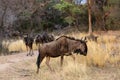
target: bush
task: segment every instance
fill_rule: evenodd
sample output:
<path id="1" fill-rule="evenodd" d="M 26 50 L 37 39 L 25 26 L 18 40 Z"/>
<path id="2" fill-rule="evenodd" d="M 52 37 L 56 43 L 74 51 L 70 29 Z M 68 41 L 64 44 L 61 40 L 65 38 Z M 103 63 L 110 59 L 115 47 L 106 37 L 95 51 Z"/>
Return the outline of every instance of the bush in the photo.
<path id="1" fill-rule="evenodd" d="M 8 55 L 9 53 L 9 51 L 7 47 L 3 46 L 2 41 L 0 43 L 0 55 Z"/>

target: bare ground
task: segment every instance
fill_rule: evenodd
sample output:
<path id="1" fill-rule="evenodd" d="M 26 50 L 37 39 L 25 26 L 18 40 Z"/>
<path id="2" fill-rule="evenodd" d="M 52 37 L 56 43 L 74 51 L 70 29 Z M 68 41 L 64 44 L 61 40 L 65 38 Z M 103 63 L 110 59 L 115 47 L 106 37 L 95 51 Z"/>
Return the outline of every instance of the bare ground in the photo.
<path id="1" fill-rule="evenodd" d="M 32 56 L 26 56 L 26 53 L 21 53 L 12 55 L 4 56 L 0 56 L 0 80 L 22 80 L 22 77 L 20 76 L 24 75 L 22 76 L 26 76 L 28 75 L 21 74 L 18 73 L 20 73 L 18 68 L 16 68 L 20 66 L 20 65 L 17 64 L 26 63 L 24 62 L 29 61 L 33 59 L 36 59 L 37 55 L 37 53 L 38 52 L 34 51 L 34 55 Z M 25 72 L 28 71 L 24 69 L 23 70 L 24 66 L 23 67 L 21 66 L 21 71 Z"/>
<path id="2" fill-rule="evenodd" d="M 87 69 L 84 69 L 83 64 L 78 65 L 76 68 L 80 68 L 82 69 L 77 69 L 75 71 L 73 67 L 68 67 L 69 66 L 75 66 L 72 64 L 73 65 L 69 65 L 69 61 L 67 64 L 66 62 L 63 64 L 65 64 L 63 69 L 62 71 L 58 68 L 58 69 L 54 71 L 56 72 L 50 72 L 50 71 L 46 66 L 44 62 L 41 66 L 41 72 L 38 74 L 36 74 L 36 63 L 35 65 L 37 54 L 38 54 L 35 50 L 35 55 L 33 56 L 26 56 L 26 53 L 21 53 L 13 55 L 5 56 L 0 56 L 0 80 L 55 80 L 53 79 L 58 80 L 120 80 L 120 68 L 118 67 L 113 67 L 109 66 L 101 68 L 93 66 L 85 67 Z M 51 66 L 55 65 L 54 66 L 53 68 L 56 69 L 56 67 L 60 67 L 59 66 L 58 59 L 51 60 L 52 62 Z M 65 60 L 69 59 L 68 58 L 67 56 Z M 67 68 L 70 71 L 66 71 Z M 65 67 L 66 65 L 68 66 L 66 67 Z M 53 63 L 54 60 L 54 65 Z M 81 71 L 76 71 L 79 70 Z M 55 66 L 56 65 L 58 66 Z M 71 70 L 72 69 L 74 70 Z"/>

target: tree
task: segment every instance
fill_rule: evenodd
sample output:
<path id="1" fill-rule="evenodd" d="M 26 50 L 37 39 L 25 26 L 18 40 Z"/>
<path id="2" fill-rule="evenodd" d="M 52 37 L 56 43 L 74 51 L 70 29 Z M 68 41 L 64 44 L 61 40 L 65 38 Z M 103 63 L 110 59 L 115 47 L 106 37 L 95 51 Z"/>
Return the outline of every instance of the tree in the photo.
<path id="1" fill-rule="evenodd" d="M 91 0 L 87 0 L 88 6 L 88 16 L 89 28 L 89 34 L 92 35 L 92 29 L 91 16 Z"/>
<path id="2" fill-rule="evenodd" d="M 104 8 L 105 12 L 104 19 L 105 17 L 105 24 L 106 22 L 105 26 L 107 27 L 107 29 L 117 30 L 120 29 L 120 15 L 119 17 L 120 13 L 120 1 L 118 0 L 108 0 L 107 4 Z"/>
<path id="3" fill-rule="evenodd" d="M 89 28 L 89 35 L 86 37 L 90 40 L 94 40 L 93 41 L 97 42 L 97 36 L 95 36 L 93 35 L 92 26 L 91 13 L 91 0 L 87 0 L 88 6 L 88 16 Z"/>
<path id="4" fill-rule="evenodd" d="M 106 5 L 107 7 L 108 0 L 92 0 L 92 11 L 94 14 L 96 22 L 95 21 L 95 26 L 98 28 L 106 31 L 107 30 L 105 26 L 106 22 L 106 18 L 110 13 L 110 11 L 106 11 L 105 8 Z M 108 15 L 108 13 L 109 13 L 109 14 Z"/>
<path id="5" fill-rule="evenodd" d="M 62 12 L 65 22 L 66 22 L 70 25 L 68 26 L 74 25 L 79 31 L 79 24 L 83 24 L 81 23 L 86 22 L 85 19 L 84 20 L 82 19 L 88 17 L 86 15 L 86 10 L 83 9 L 85 9 L 84 6 L 80 6 L 79 7 L 80 3 L 79 4 L 75 2 L 76 3 L 71 3 L 71 1 L 69 2 L 65 1 L 67 0 L 64 1 L 64 0 L 54 6 L 55 9 L 57 9 Z"/>
<path id="6" fill-rule="evenodd" d="M 0 2 L 2 6 L 3 12 L 1 16 L 1 21 L 0 24 L 1 22 L 0 27 L 1 29 L 4 25 L 4 20 L 8 6 L 7 2 L 5 0 L 1 0 L 1 2 Z"/>

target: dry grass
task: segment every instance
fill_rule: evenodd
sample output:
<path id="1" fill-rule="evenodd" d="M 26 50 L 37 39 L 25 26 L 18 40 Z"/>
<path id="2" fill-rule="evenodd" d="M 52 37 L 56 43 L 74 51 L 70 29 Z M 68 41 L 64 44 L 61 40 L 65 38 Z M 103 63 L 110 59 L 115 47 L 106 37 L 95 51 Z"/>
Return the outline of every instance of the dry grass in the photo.
<path id="1" fill-rule="evenodd" d="M 112 35 L 113 36 L 108 36 L 104 35 L 106 36 L 101 36 L 98 38 L 98 42 L 97 43 L 92 41 L 88 41 L 87 43 L 88 47 L 88 54 L 86 58 L 87 65 L 93 65 L 101 67 L 103 67 L 108 63 L 112 63 L 112 64 L 120 66 L 120 44 L 119 46 L 120 41 L 117 39 L 116 38 L 116 37 Z M 3 42 L 4 46 L 8 45 L 8 50 L 11 51 L 26 51 L 26 48 L 24 42 L 23 44 L 23 40 L 17 40 L 19 41 L 7 42 L 9 41 L 5 42 L 7 43 Z M 76 33 L 71 33 L 66 35 L 70 36 L 68 35 L 75 37 L 75 38 L 79 38 L 79 40 L 82 36 L 83 37 L 87 35 L 84 33 L 80 33 L 74 34 Z M 38 49 L 37 48 L 37 47 L 34 43 L 33 46 L 34 50 Z"/>
<path id="2" fill-rule="evenodd" d="M 97 43 L 92 41 L 88 41 L 87 43 L 88 47 L 88 53 L 87 57 L 85 57 L 81 55 L 75 55 L 76 59 L 75 64 L 71 57 L 65 57 L 64 65 L 61 71 L 60 64 L 60 58 L 52 58 L 50 62 L 50 64 L 55 71 L 56 72 L 51 72 L 46 65 L 44 59 L 41 65 L 40 73 L 38 74 L 36 74 L 36 57 L 32 60 L 19 63 L 16 64 L 11 67 L 13 67 L 10 72 L 12 73 L 10 74 L 5 74 L 11 77 L 14 75 L 14 77 L 9 80 L 13 80 L 50 80 L 97 80 L 119 80 L 120 78 L 120 44 L 119 46 L 120 41 L 115 38 L 117 37 L 113 36 L 100 36 Z M 9 50 L 20 50 L 25 51 L 25 46 L 21 40 L 20 40 L 13 43 L 9 44 Z M 76 33 L 71 33 L 67 35 L 73 36 L 80 39 L 83 35 L 83 37 L 87 34 L 83 33 L 79 33 L 75 34 Z M 10 77 L 5 77 L 7 78 L 3 80 L 8 80 L 9 78 Z M 35 45 L 34 44 L 34 49 L 38 48 Z"/>
<path id="3" fill-rule="evenodd" d="M 110 63 L 114 66 L 116 66 L 120 67 L 120 40 L 115 38 L 117 37 L 114 35 L 108 35 L 110 36 L 106 35 L 103 35 L 98 37 L 98 41 L 96 42 L 92 41 L 88 41 L 87 43 L 88 47 L 88 54 L 86 59 L 87 65 L 91 66 L 89 65 L 100 67 L 108 66 L 106 65 Z M 81 33 L 77 34 L 72 33 L 68 35 L 81 39 L 81 37 L 85 37 L 86 35 L 85 33 Z"/>
<path id="4" fill-rule="evenodd" d="M 9 52 L 11 52 L 14 51 L 12 52 L 16 51 L 21 52 L 22 51 L 26 51 L 26 47 L 23 41 L 24 40 L 19 40 L 15 41 L 3 41 L 2 45 L 3 43 L 3 47 L 4 46 L 8 48 Z M 34 42 L 33 47 L 33 49 L 36 50 L 37 48 L 36 44 Z"/>

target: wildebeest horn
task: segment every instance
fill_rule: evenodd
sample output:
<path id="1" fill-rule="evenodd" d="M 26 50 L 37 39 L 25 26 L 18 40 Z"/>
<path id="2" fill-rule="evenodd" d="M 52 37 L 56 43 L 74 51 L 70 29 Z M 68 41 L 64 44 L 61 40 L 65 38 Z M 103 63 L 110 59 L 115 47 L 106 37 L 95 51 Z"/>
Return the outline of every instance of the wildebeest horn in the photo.
<path id="1" fill-rule="evenodd" d="M 86 41 L 86 37 L 85 36 L 84 41 Z"/>
<path id="2" fill-rule="evenodd" d="M 84 41 L 87 42 L 87 38 L 85 36 Z"/>
<path id="3" fill-rule="evenodd" d="M 82 36 L 81 40 L 85 41 L 86 39 L 86 37 L 83 38 Z"/>
<path id="4" fill-rule="evenodd" d="M 83 40 L 83 37 L 80 39 Z"/>
<path id="5" fill-rule="evenodd" d="M 82 36 L 81 40 L 87 42 L 87 38 L 85 37 L 83 38 Z"/>

